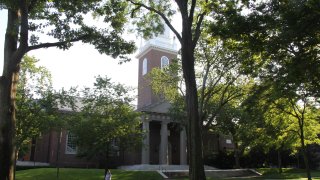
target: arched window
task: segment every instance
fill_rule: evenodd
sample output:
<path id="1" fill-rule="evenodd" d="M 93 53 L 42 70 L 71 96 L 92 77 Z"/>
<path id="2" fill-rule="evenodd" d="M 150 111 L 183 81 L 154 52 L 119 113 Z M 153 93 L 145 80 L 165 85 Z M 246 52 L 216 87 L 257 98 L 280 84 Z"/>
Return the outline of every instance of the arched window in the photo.
<path id="1" fill-rule="evenodd" d="M 147 60 L 146 57 L 143 61 L 142 70 L 142 75 L 145 75 L 147 72 Z"/>
<path id="2" fill-rule="evenodd" d="M 161 59 L 161 69 L 169 65 L 169 60 L 166 56 L 162 56 Z"/>

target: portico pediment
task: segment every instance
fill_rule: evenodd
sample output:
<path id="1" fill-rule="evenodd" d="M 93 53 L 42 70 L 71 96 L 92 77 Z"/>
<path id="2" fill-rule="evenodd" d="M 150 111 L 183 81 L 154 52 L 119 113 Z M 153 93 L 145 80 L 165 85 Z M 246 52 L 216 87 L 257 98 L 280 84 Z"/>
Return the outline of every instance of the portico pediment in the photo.
<path id="1" fill-rule="evenodd" d="M 165 114 L 170 110 L 168 109 L 172 106 L 171 105 L 170 103 L 166 101 L 161 101 L 163 102 L 160 102 L 146 106 L 140 109 L 138 109 L 138 111 L 145 112 L 161 113 Z"/>

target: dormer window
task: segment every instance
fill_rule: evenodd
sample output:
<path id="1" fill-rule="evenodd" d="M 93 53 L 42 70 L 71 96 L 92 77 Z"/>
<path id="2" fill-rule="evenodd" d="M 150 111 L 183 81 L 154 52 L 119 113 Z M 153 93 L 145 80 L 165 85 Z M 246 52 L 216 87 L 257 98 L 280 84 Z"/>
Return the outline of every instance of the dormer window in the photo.
<path id="1" fill-rule="evenodd" d="M 143 61 L 142 68 L 142 75 L 145 75 L 147 72 L 147 60 L 146 57 Z"/>
<path id="2" fill-rule="evenodd" d="M 161 69 L 164 68 L 169 65 L 169 60 L 166 56 L 162 56 L 161 59 Z"/>

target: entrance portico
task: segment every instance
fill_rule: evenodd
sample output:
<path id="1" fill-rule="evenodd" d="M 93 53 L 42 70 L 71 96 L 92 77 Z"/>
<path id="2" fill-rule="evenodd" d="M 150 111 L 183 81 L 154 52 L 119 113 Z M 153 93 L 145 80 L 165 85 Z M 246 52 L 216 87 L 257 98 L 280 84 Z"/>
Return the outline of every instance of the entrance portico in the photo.
<path id="1" fill-rule="evenodd" d="M 143 130 L 145 133 L 143 140 L 142 153 L 141 164 L 160 164 L 164 165 L 173 164 L 179 164 L 183 165 L 187 164 L 186 141 L 185 128 L 181 127 L 178 123 L 173 122 L 167 115 L 158 113 L 150 113 L 150 112 L 142 116 Z"/>

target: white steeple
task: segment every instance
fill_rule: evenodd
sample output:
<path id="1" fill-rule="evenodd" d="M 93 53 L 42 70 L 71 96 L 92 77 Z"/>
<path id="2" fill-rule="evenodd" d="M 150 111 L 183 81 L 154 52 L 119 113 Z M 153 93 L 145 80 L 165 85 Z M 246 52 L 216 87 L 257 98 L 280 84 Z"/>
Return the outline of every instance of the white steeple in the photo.
<path id="1" fill-rule="evenodd" d="M 164 25 L 164 32 L 159 35 L 148 40 L 142 40 L 140 43 L 139 51 L 136 57 L 138 58 L 140 57 L 149 51 L 149 49 L 154 48 L 156 48 L 160 50 L 168 51 L 176 53 L 178 52 L 177 47 L 177 43 L 176 45 L 175 38 L 171 35 L 171 31 L 169 27 L 162 21 L 162 22 Z"/>

